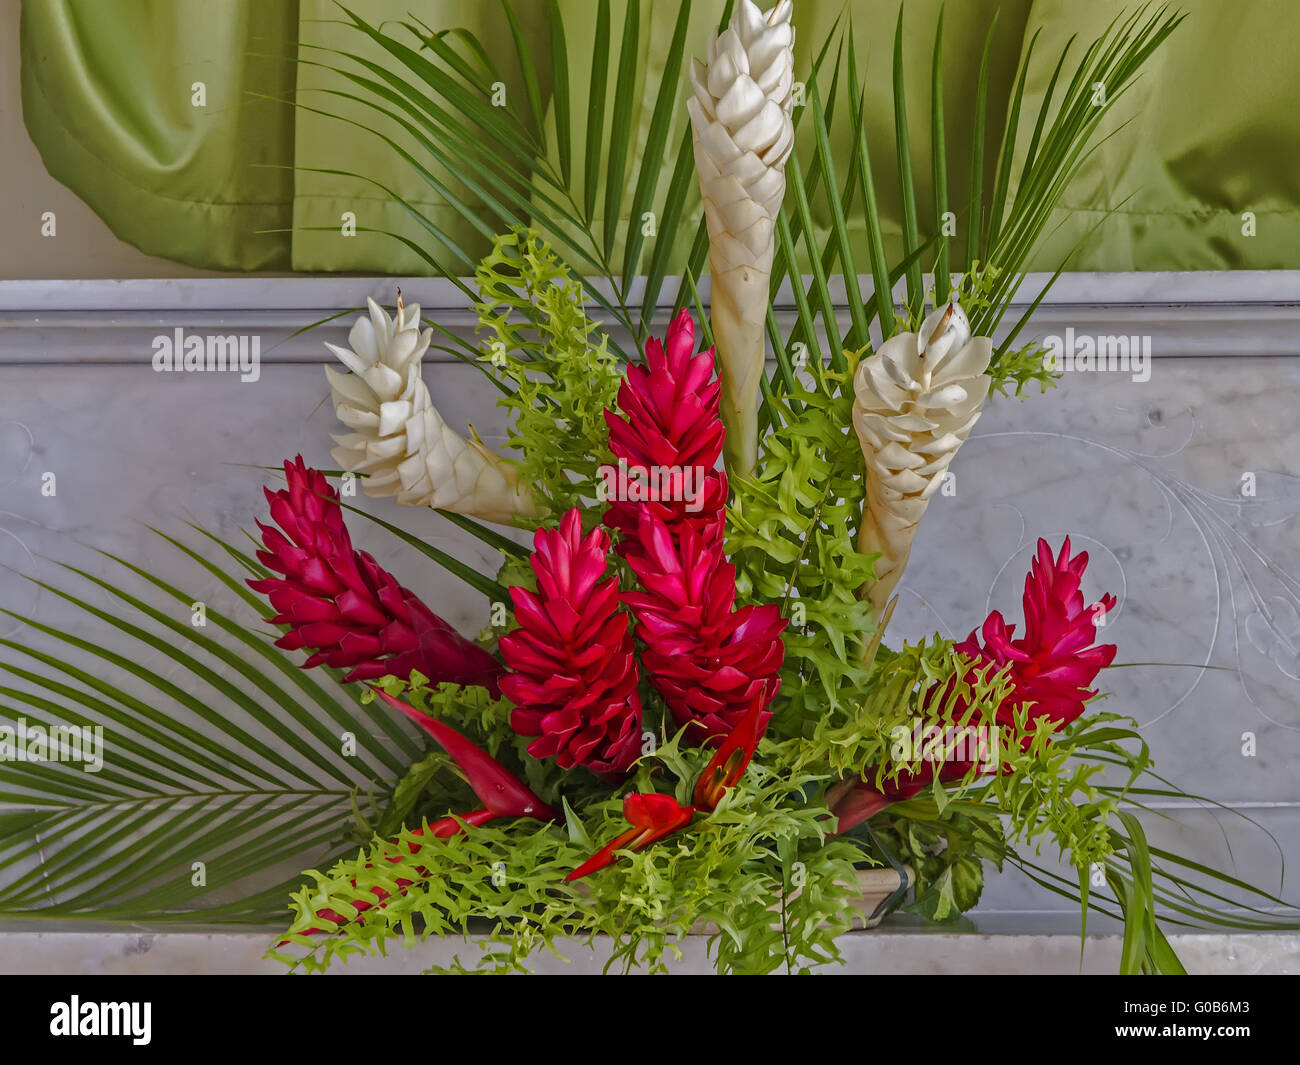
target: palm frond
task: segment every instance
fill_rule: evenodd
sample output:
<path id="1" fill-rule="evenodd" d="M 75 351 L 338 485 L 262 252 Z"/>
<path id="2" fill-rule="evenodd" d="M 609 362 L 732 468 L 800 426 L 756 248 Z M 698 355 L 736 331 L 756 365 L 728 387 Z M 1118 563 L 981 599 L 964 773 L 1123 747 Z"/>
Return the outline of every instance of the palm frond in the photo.
<path id="1" fill-rule="evenodd" d="M 345 6 L 343 24 L 355 31 L 367 46 L 330 48 L 306 42 L 298 62 L 327 71 L 351 88 L 323 87 L 315 91 L 371 112 L 373 124 L 338 115 L 339 120 L 368 128 L 455 217 L 485 238 L 517 226 L 530 226 L 561 251 L 574 280 L 596 279 L 587 294 L 639 343 L 644 336 L 665 277 L 674 272 L 673 251 L 695 201 L 691 139 L 679 92 L 686 54 L 690 4 L 680 1 L 646 137 L 644 160 L 632 159 L 633 110 L 643 51 L 641 5 L 635 0 L 628 5 L 618 35 L 614 36 L 608 0 L 596 5 L 591 63 L 571 64 L 571 39 L 557 5 L 550 5 L 551 92 L 544 94 L 535 53 L 508 1 L 502 5 L 513 48 L 513 70 L 524 87 L 523 106 L 493 106 L 487 46 L 469 29 L 435 32 L 419 21 L 397 23 L 409 40 L 372 24 Z M 470 253 L 434 214 L 384 190 L 434 243 L 450 248 L 459 262 Z M 698 275 L 706 245 L 700 232 L 689 257 Z M 633 281 L 643 273 L 649 280 L 645 299 L 632 299 Z M 376 184 L 366 173 L 340 169 L 334 174 Z M 330 111 L 299 99 L 294 105 L 328 115 Z M 584 94 L 588 105 L 577 115 L 571 101 Z M 678 145 L 668 167 L 662 166 L 669 143 Z M 367 55 L 376 49 L 386 57 L 381 63 Z M 581 148 L 581 165 L 573 163 L 576 149 Z"/>
<path id="2" fill-rule="evenodd" d="M 931 77 L 931 154 L 934 209 L 934 228 L 939 244 L 934 272 L 935 302 L 940 304 L 948 300 L 950 289 L 950 255 L 947 235 L 943 232 L 948 214 L 948 183 L 944 110 L 943 71 L 942 62 L 943 14 L 941 9 L 936 26 Z"/>
<path id="3" fill-rule="evenodd" d="M 897 162 L 900 190 L 904 256 L 910 256 L 920 245 L 917 206 L 913 175 L 908 124 L 909 114 L 906 102 L 903 57 L 903 25 L 904 5 L 900 4 L 894 40 L 893 61 L 893 90 Z M 919 317 L 923 309 L 925 294 L 922 282 L 921 266 L 919 260 L 906 270 L 909 313 L 915 319 Z"/>
<path id="4" fill-rule="evenodd" d="M 82 725 L 102 736 L 102 765 L 93 773 L 88 748 L 84 760 L 0 761 L 0 920 L 29 918 L 192 923 L 258 923 L 274 920 L 300 868 L 343 852 L 355 813 L 375 817 L 422 746 L 376 704 L 363 702 L 356 688 L 302 669 L 263 626 L 251 628 L 235 614 L 266 609 L 241 581 L 262 569 L 256 560 L 214 536 L 204 534 L 238 570 L 233 574 L 207 551 L 165 536 L 202 573 L 217 580 L 225 606 L 209 601 L 213 586 L 183 588 L 119 556 L 103 553 L 121 578 L 103 578 L 78 565 L 62 564 L 66 582 L 37 582 L 45 594 L 103 634 L 93 642 L 75 634 L 79 623 L 47 623 L 4 613 L 26 623 L 20 634 L 0 640 L 0 728 L 28 732 Z M 153 653 L 161 667 L 144 664 Z M 201 602 L 200 624 L 191 616 Z"/>

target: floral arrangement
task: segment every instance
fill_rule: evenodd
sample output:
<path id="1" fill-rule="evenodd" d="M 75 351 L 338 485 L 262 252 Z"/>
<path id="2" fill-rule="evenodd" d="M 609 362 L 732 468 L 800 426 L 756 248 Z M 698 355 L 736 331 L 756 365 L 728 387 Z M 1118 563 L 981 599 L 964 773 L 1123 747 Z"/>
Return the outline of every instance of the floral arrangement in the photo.
<path id="1" fill-rule="evenodd" d="M 62 858 L 0 891 L 0 912 L 128 921 L 281 924 L 270 954 L 310 971 L 357 953 L 476 930 L 481 950 L 453 968 L 508 972 L 569 940 L 606 945 L 612 967 L 664 969 L 686 935 L 705 935 L 719 972 L 805 971 L 838 959 L 840 935 L 898 909 L 949 922 L 976 905 L 989 872 L 1012 867 L 1092 912 L 1124 921 L 1123 971 L 1181 972 L 1161 925 L 1293 928 L 1281 898 L 1148 842 L 1138 813 L 1146 796 L 1186 794 L 1158 776 L 1133 721 L 1094 705 L 1117 648 L 1097 638 L 1114 596 L 1085 597 L 1087 553 L 1039 540 L 1016 621 L 996 609 L 962 640 L 886 641 L 896 592 L 921 521 L 987 402 L 1054 383 L 1039 345 L 1003 323 L 1037 241 L 1103 117 L 1180 19 L 1144 9 L 1120 20 L 1069 68 L 1063 52 L 1027 150 L 1016 146 L 1027 54 L 986 188 L 984 91 L 978 95 L 961 237 L 949 234 L 941 21 L 935 32 L 931 134 L 933 235 L 922 238 L 902 76 L 902 15 L 894 39 L 894 91 L 903 257 L 887 263 L 851 28 L 795 82 L 793 4 L 735 0 L 689 77 L 688 121 L 675 157 L 669 152 L 690 5 L 680 5 L 640 173 L 628 174 L 632 66 L 592 65 L 591 108 L 578 116 L 557 90 L 552 125 L 542 122 L 535 63 L 510 17 L 527 108 L 498 110 L 486 102 L 497 79 L 480 41 L 408 24 L 416 49 L 344 9 L 350 24 L 390 65 L 336 51 L 318 60 L 348 82 L 347 98 L 398 124 L 433 162 L 459 170 L 479 204 L 452 204 L 491 247 L 475 258 L 438 221 L 399 201 L 455 264 L 398 235 L 473 303 L 477 337 L 426 320 L 398 291 L 393 313 L 371 301 L 326 371 L 339 431 L 330 471 L 286 461 L 253 554 L 209 532 L 201 549 L 166 536 L 200 571 L 279 631 L 274 643 L 213 607 L 211 634 L 172 618 L 136 593 L 73 569 L 122 605 L 116 613 L 50 588 L 125 639 L 150 641 L 139 620 L 166 627 L 169 655 L 196 691 L 135 668 L 129 657 L 38 622 L 33 632 L 96 661 L 91 669 L 23 640 L 0 641 L 38 664 L 0 666 L 26 684 L 4 690 L 35 717 L 67 717 L 73 705 L 114 724 L 135 762 L 98 777 L 93 811 L 73 775 L 11 785 L 53 809 L 38 831 L 75 843 L 115 821 L 91 866 Z M 463 634 L 354 542 L 349 517 L 376 524 L 480 595 L 488 625 Z M 434 347 L 474 368 L 501 394 L 507 454 L 448 422 L 421 375 Z M 357 489 L 473 535 L 501 559 L 490 576 L 348 500 Z M 190 610 L 195 595 L 121 559 L 133 579 Z M 697 182 L 703 213 L 684 259 L 673 248 Z M 21 825 L 0 840 L 0 866 L 23 860 L 32 849 Z M 551 55 L 557 86 L 572 82 L 558 9 Z M 609 4 L 597 4 L 595 56 L 612 52 Z M 445 187 L 380 125 L 376 133 L 441 193 Z M 831 150 L 832 109 L 853 129 L 846 156 Z M 631 4 L 618 54 L 638 55 L 638 20 Z M 300 856 L 318 866 L 286 881 L 268 873 Z M 656 317 L 671 266 L 681 273 L 669 315 Z M 654 208 L 660 236 L 617 224 Z M 788 330 L 772 308 L 783 285 L 794 302 Z M 116 843 L 134 839 L 138 856 L 122 868 Z M 594 180 L 606 165 L 603 217 Z M 979 79 L 988 82 L 991 27 Z"/>
<path id="2" fill-rule="evenodd" d="M 1095 645 L 1097 619 L 1115 599 L 1087 607 L 1080 587 L 1088 557 L 1041 543 L 1024 595 L 1024 635 L 995 611 L 968 640 L 889 651 L 872 623 L 836 627 L 835 643 L 786 636 L 790 618 L 759 592 L 777 558 L 750 547 L 774 475 L 791 482 L 787 445 L 819 420 L 809 413 L 765 440 L 758 470 L 731 483 L 719 464 L 726 437 L 713 349 L 697 350 L 693 321 L 685 309 L 624 375 L 577 466 L 603 462 L 590 498 L 559 514 L 545 506 L 577 484 L 563 468 L 527 485 L 508 461 L 455 436 L 433 407 L 417 370 L 433 335 L 400 300 L 395 319 L 374 303 L 336 354 L 353 375 L 330 374 L 338 414 L 353 433 L 341 436 L 334 456 L 376 496 L 448 501 L 468 517 L 499 518 L 505 504 L 535 527 L 532 552 L 502 545 L 512 622 L 492 654 L 458 634 L 350 541 L 336 490 L 299 459 L 284 464 L 288 488 L 267 494 L 275 526 L 263 525 L 259 560 L 276 575 L 249 582 L 275 607 L 281 647 L 349 671 L 345 680 L 385 678 L 376 695 L 433 737 L 435 760 L 416 763 L 402 831 L 341 862 L 293 897 L 297 919 L 280 946 L 301 945 L 314 965 L 411 928 L 447 931 L 466 918 L 491 921 L 492 964 L 521 964 L 538 942 L 608 932 L 626 959 L 654 966 L 671 933 L 714 926 L 723 968 L 763 971 L 782 963 L 798 968 L 835 956 L 834 935 L 861 919 L 858 868 L 893 865 L 895 895 L 917 878 L 918 904 L 940 918 L 969 907 L 979 895 L 980 848 L 930 854 L 899 807 L 922 798 L 935 828 L 981 818 L 986 831 L 1014 801 L 1021 832 L 1058 831 L 1062 847 L 1092 862 L 1108 855 L 1107 800 L 1065 831 L 1070 793 L 1038 798 L 1038 817 L 1026 819 L 1025 796 L 1062 768 L 1050 740 L 1079 721 L 1115 646 Z M 860 442 L 856 487 L 831 526 L 859 507 L 864 548 L 839 582 L 854 618 L 870 618 L 880 584 L 893 589 L 920 512 L 987 395 L 990 341 L 971 337 L 961 307 L 952 301 L 912 332 L 899 333 L 844 375 L 823 374 L 807 405 L 851 411 Z M 546 272 L 548 248 L 523 234 L 499 242 L 521 254 L 520 270 Z M 521 448 L 545 454 L 571 426 L 553 419 Z M 913 759 L 892 756 L 900 726 L 928 735 Z M 886 841 L 867 826 L 879 816 L 882 834 L 906 824 L 909 838 Z M 776 494 L 774 502 L 787 525 L 806 516 Z M 451 812 L 412 822 L 410 814 L 451 804 Z M 569 339 L 590 345 L 587 323 Z M 887 691 L 890 705 L 863 712 Z"/>
<path id="3" fill-rule="evenodd" d="M 996 268 L 975 264 L 947 290 L 901 308 L 874 307 L 883 337 L 788 373 L 779 394 L 764 377 L 771 278 L 794 135 L 792 3 L 784 0 L 766 13 L 742 0 L 691 72 L 688 104 L 712 281 L 703 345 L 686 306 L 623 367 L 586 309 L 589 294 L 540 235 L 518 226 L 499 239 L 476 273 L 479 326 L 489 339 L 477 361 L 504 391 L 516 460 L 456 432 L 434 407 L 419 368 L 435 332 L 398 298 L 395 318 L 373 302 L 335 355 L 349 374 L 327 369 L 336 413 L 347 428 L 332 456 L 368 495 L 532 530 L 531 552 L 495 537 L 507 620 L 477 643 L 462 639 L 349 542 L 336 495 L 320 472 L 289 462 L 258 559 L 277 575 L 251 583 L 276 606 L 282 645 L 375 679 L 378 700 L 426 730 L 435 745 L 397 790 L 391 816 L 357 856 L 310 874 L 276 954 L 313 969 L 350 952 L 484 923 L 487 948 L 477 964 L 507 970 L 563 938 L 608 936 L 623 964 L 659 967 L 676 937 L 706 930 L 720 971 L 802 970 L 837 957 L 836 935 L 902 903 L 936 921 L 955 917 L 979 900 L 985 865 L 1019 860 L 1015 846 L 1050 842 L 1075 866 L 1084 910 L 1098 870 L 1131 930 L 1130 968 L 1180 968 L 1156 922 L 1143 829 L 1121 804 L 1147 767 L 1147 753 L 1128 723 L 1087 709 L 1117 647 L 1096 642 L 1114 596 L 1087 605 L 1082 589 L 1088 555 L 1041 541 L 1024 589 L 1022 634 L 996 610 L 960 644 L 936 638 L 894 651 L 882 639 L 920 521 L 991 394 L 1027 384 L 1034 346 L 1014 353 L 971 325 L 997 321 Z M 1106 762 L 1128 770 L 1128 783 L 1107 787 L 1097 777 Z M 884 871 L 884 889 L 871 896 L 872 870 Z"/>

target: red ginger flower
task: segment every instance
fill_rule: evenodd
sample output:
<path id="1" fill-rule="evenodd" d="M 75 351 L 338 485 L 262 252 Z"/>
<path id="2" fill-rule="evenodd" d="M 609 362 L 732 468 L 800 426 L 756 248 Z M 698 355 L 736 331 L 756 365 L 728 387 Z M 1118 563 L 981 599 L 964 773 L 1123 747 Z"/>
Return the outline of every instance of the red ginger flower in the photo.
<path id="1" fill-rule="evenodd" d="M 536 758 L 555 756 L 563 769 L 582 766 L 604 775 L 624 775 L 640 753 L 642 709 L 628 616 L 620 611 L 617 578 L 602 579 L 607 565 L 608 535 L 598 527 L 583 538 L 578 510 L 567 512 L 558 530 L 537 530 L 530 562 L 538 582 L 537 594 L 520 587 L 510 588 L 519 627 L 500 640 L 501 651 L 512 672 L 501 679 L 501 691 L 516 704 L 510 722 L 518 734 L 539 737 L 527 749 Z"/>
<path id="2" fill-rule="evenodd" d="M 966 680 L 1008 667 L 1012 688 L 996 712 L 996 723 L 1007 730 L 1016 727 L 1016 714 L 1026 707 L 1028 725 L 1045 718 L 1055 732 L 1067 727 L 1084 712 L 1086 701 L 1097 695 L 1091 686 L 1099 672 L 1114 660 L 1116 645 L 1093 645 L 1098 619 L 1113 608 L 1117 600 L 1109 593 L 1091 607 L 1086 606 L 1080 585 L 1089 560 L 1086 551 L 1071 558 L 1068 536 L 1056 558 L 1045 540 L 1040 539 L 1030 573 L 1026 577 L 1023 602 L 1025 635 L 1014 639 L 1015 625 L 1008 626 L 999 611 L 992 611 L 982 626 L 982 645 L 974 631 L 954 649 L 975 661 Z M 838 831 L 845 831 L 892 803 L 911 798 L 934 780 L 936 763 L 925 762 L 878 789 L 863 781 L 844 781 L 828 792 L 828 804 L 839 819 Z M 940 781 L 963 779 L 973 764 L 968 761 L 949 761 L 937 766 Z M 962 720 L 969 703 L 958 698 L 950 714 L 953 721 Z M 925 705 L 930 705 L 939 691 L 937 687 L 926 694 Z M 1029 733 L 1019 739 L 1023 748 L 1033 740 Z"/>
<path id="3" fill-rule="evenodd" d="M 725 474 L 716 469 L 725 433 L 719 414 L 719 382 L 714 376 L 714 349 L 694 353 L 694 326 L 689 314 L 684 308 L 669 327 L 665 345 L 653 337 L 646 342 L 644 365 L 629 366 L 618 396 L 618 405 L 625 418 L 607 409 L 604 415 L 610 431 L 610 448 L 615 457 L 626 462 L 630 473 L 639 470 L 644 477 L 654 467 L 674 472 L 664 475 L 671 498 L 640 502 L 612 499 L 602 521 L 624 534 L 618 550 L 624 555 L 637 549 L 637 532 L 642 512 L 648 512 L 663 522 L 676 534 L 688 527 L 707 540 L 719 538 L 728 491 Z M 683 477 L 699 492 L 694 500 L 685 500 Z"/>
<path id="4" fill-rule="evenodd" d="M 778 690 L 785 647 L 780 636 L 787 623 L 775 605 L 747 605 L 735 611 L 735 569 L 725 560 L 720 540 L 704 540 L 688 526 L 675 538 L 663 522 L 647 513 L 638 530 L 638 548 L 627 557 L 644 591 L 624 593 L 623 599 L 638 620 L 637 633 L 646 645 L 641 659 L 679 727 L 690 726 L 686 739 L 697 744 L 727 734 L 741 723 L 757 698 L 762 704 L 760 735 L 771 715 L 765 709 Z"/>
<path id="5" fill-rule="evenodd" d="M 982 627 L 983 647 L 978 644 L 974 631 L 956 650 L 999 667 L 1010 664 L 1014 690 L 998 711 L 999 724 L 1013 725 L 1015 708 L 1030 703 L 1029 719 L 1047 717 L 1056 731 L 1076 720 L 1085 710 L 1085 702 L 1097 694 L 1090 688 L 1098 673 L 1112 662 L 1117 650 L 1115 645 L 1091 646 L 1096 637 L 1097 623 L 1117 604 L 1114 596 L 1108 594 L 1091 607 L 1086 606 L 1080 585 L 1089 560 L 1086 551 L 1071 558 L 1068 536 L 1055 559 L 1047 542 L 1040 539 L 1030 573 L 1026 577 L 1023 599 L 1025 635 L 1014 640 L 1015 626 L 1007 626 L 999 612 L 992 612 Z"/>
<path id="6" fill-rule="evenodd" d="M 312 652 L 303 668 L 324 664 L 349 670 L 345 681 L 366 680 L 392 675 L 405 679 L 416 669 L 432 681 L 487 687 L 495 698 L 501 666 L 490 654 L 458 633 L 366 553 L 353 549 L 336 493 L 319 471 L 306 467 L 300 456 L 284 465 L 288 488 L 275 492 L 264 489 L 277 529 L 258 522 L 265 549 L 256 554 L 263 564 L 284 576 L 248 581 L 249 587 L 267 596 L 277 613 L 269 622 L 290 627 L 275 645 L 287 650 L 307 649 Z"/>

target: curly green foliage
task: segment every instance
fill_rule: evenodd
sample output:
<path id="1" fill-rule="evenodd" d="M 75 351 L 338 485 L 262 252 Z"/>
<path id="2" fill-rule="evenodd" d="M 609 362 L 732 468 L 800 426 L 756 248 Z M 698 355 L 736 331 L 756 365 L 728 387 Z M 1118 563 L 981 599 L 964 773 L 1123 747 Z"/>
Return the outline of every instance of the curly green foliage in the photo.
<path id="1" fill-rule="evenodd" d="M 614 409 L 623 371 L 618 357 L 608 349 L 608 339 L 587 315 L 583 287 L 569 275 L 550 245 L 529 230 L 515 229 L 495 240 L 493 249 L 479 264 L 475 276 L 480 299 L 476 306 L 479 330 L 488 334 L 480 360 L 510 389 L 499 404 L 514 414 L 509 445 L 521 451 L 520 474 L 556 518 L 576 505 L 585 511 L 593 508 L 598 467 L 610 460 L 604 409 Z"/>
<path id="2" fill-rule="evenodd" d="M 293 924 L 269 955 L 312 972 L 353 954 L 379 952 L 394 940 L 407 944 L 474 928 L 484 932 L 480 957 L 456 961 L 453 968 L 498 972 L 525 969 L 532 954 L 546 948 L 558 954 L 558 940 L 609 937 L 610 967 L 664 971 L 686 936 L 704 929 L 720 972 L 804 971 L 840 958 L 836 938 L 853 925 L 857 892 L 853 873 L 863 857 L 855 843 L 825 838 L 826 808 L 804 798 L 820 782 L 790 764 L 791 746 L 764 741 L 752 768 L 715 811 L 643 852 L 621 854 L 612 866 L 574 884 L 563 878 L 602 843 L 625 830 L 621 801 L 607 794 L 575 798 L 566 784 L 563 826 L 524 821 L 494 823 L 439 841 L 405 829 L 394 838 L 376 835 L 365 849 L 327 871 L 308 871 L 306 885 L 292 897 Z M 672 771 L 679 797 L 687 793 L 709 752 L 680 749 L 674 736 L 643 762 L 629 787 L 647 791 Z M 311 932 L 326 926 L 325 909 L 344 918 L 336 931 Z"/>
<path id="3" fill-rule="evenodd" d="M 774 705 L 773 735 L 788 737 L 802 736 L 864 686 L 867 674 L 863 656 L 876 631 L 871 608 L 857 594 L 872 574 L 872 557 L 859 554 L 855 544 L 863 497 L 863 455 L 850 426 L 853 398 L 851 384 L 856 357 L 850 355 L 848 369 L 839 373 L 810 362 L 806 382 L 797 379 L 787 394 L 773 400 L 782 407 L 782 422 L 763 440 L 763 453 L 756 476 L 736 479 L 728 517 L 727 550 L 736 566 L 738 598 L 743 602 L 777 603 L 790 622 L 784 636 L 785 652 L 781 691 Z"/>
<path id="4" fill-rule="evenodd" d="M 1004 673 L 972 674 L 969 659 L 954 650 L 952 642 L 937 637 L 895 651 L 882 647 L 876 658 L 871 681 L 847 712 L 826 717 L 805 749 L 805 759 L 823 759 L 832 778 L 857 776 L 879 787 L 895 780 L 907 766 L 899 760 L 898 737 L 913 735 L 918 722 L 951 721 L 962 726 L 991 718 L 1009 689 Z M 983 887 L 983 861 L 999 861 L 1004 849 L 998 812 L 954 797 L 937 783 L 928 794 L 889 808 L 853 834 L 866 842 L 867 850 L 894 864 L 909 864 L 915 877 L 914 900 L 908 908 L 936 922 L 956 918 L 976 904 Z M 956 700 L 963 699 L 967 709 L 960 715 L 955 712 Z"/>
<path id="5" fill-rule="evenodd" d="M 916 764 L 905 759 L 899 739 L 922 736 L 924 727 L 942 724 L 984 727 L 996 741 L 997 773 L 986 773 L 976 764 L 961 781 L 945 786 L 937 782 L 917 797 L 891 806 L 871 821 L 871 831 L 859 830 L 871 852 L 892 863 L 910 863 L 918 878 L 913 910 L 936 922 L 955 918 L 979 901 L 985 861 L 1001 867 L 1018 845 L 1031 845 L 1038 854 L 1047 841 L 1079 871 L 1112 861 L 1118 849 L 1113 824 L 1125 789 L 1150 766 L 1147 749 L 1136 732 L 1117 716 L 1092 714 L 1056 734 L 1045 719 L 1031 720 L 1029 707 L 1020 708 L 1010 726 L 997 726 L 996 713 L 1011 692 L 1007 672 L 977 668 L 948 641 L 936 637 L 896 651 L 881 649 L 869 686 L 848 710 L 827 716 L 804 745 L 799 766 L 832 779 L 856 776 L 882 789 Z M 1123 768 L 1128 780 L 1120 788 L 1104 787 L 1099 777 L 1108 766 Z"/>
<path id="6" fill-rule="evenodd" d="M 917 881 L 916 897 L 908 909 L 934 921 L 954 920 L 978 901 L 983 882 L 983 863 L 990 862 L 1000 870 L 1008 860 L 1021 860 L 1015 848 L 1024 843 L 1040 853 L 1047 842 L 1076 869 L 1083 884 L 1093 868 L 1118 865 L 1121 876 L 1133 877 L 1118 851 L 1124 849 L 1115 834 L 1121 792 L 1101 791 L 1097 777 L 1105 766 L 1077 758 L 1081 751 L 1096 744 L 1107 753 L 1107 763 L 1124 765 L 1132 778 L 1147 766 L 1145 747 L 1132 751 L 1114 740 L 1120 736 L 1136 738 L 1136 733 L 1113 726 L 1120 718 L 1101 714 L 1054 735 L 1048 727 L 1030 728 L 1023 714 L 1014 729 L 1004 730 L 1000 756 L 1003 772 L 980 777 L 968 776 L 956 796 L 938 785 L 915 798 L 889 807 L 872 821 L 871 841 L 883 852 L 914 867 Z"/>
<path id="7" fill-rule="evenodd" d="M 1014 395 L 1022 399 L 1030 385 L 1036 383 L 1040 394 L 1055 386 L 1060 375 L 1049 369 L 1044 359 L 1047 349 L 1036 339 L 1014 348 L 1014 333 L 995 349 L 987 374 L 991 377 L 989 397 Z M 960 303 L 971 321 L 978 321 L 992 313 L 1000 316 L 1006 310 L 1006 292 L 1000 292 L 1000 270 L 995 266 L 976 263 L 974 268 L 962 275 L 950 297 Z"/>
<path id="8" fill-rule="evenodd" d="M 1018 347 L 1003 346 L 996 351 L 990 366 L 990 395 L 1013 396 L 1023 399 L 1030 384 L 1037 384 L 1040 394 L 1057 385 L 1060 374 L 1047 368 L 1045 360 L 1048 350 L 1036 339 Z"/>
<path id="9" fill-rule="evenodd" d="M 1076 722 L 1058 735 L 1044 722 L 1034 729 L 1025 719 L 1026 710 L 1018 711 L 1013 734 L 1020 739 L 1019 745 L 1008 745 L 1003 754 L 1004 772 L 991 777 L 986 787 L 989 800 L 1010 816 L 1007 843 L 1032 843 L 1038 848 L 1050 838 L 1060 855 L 1082 870 L 1103 862 L 1116 850 L 1109 822 L 1119 809 L 1120 795 L 1099 788 L 1105 764 L 1075 757 L 1095 743 L 1102 742 L 1128 772 L 1130 783 L 1150 764 L 1145 744 L 1134 731 L 1116 728 L 1114 723 L 1127 720 L 1114 715 L 1094 715 Z M 1133 751 L 1107 737 L 1125 735 L 1137 740 L 1139 746 Z"/>
<path id="10" fill-rule="evenodd" d="M 1037 854 L 1050 842 L 1057 854 L 1082 871 L 1107 862 L 1117 850 L 1113 819 L 1118 812 L 1125 789 L 1150 766 L 1146 746 L 1134 730 L 1118 726 L 1127 719 L 1105 714 L 1091 715 L 1056 734 L 1044 718 L 1031 723 L 1028 708 L 1020 708 L 1013 726 L 998 728 L 1000 772 L 977 776 L 973 772 L 961 783 L 957 798 L 937 785 L 928 793 L 891 808 L 891 814 L 948 837 L 955 823 L 958 834 L 968 836 L 971 851 L 1000 862 L 1018 845 L 1032 846 Z M 1127 773 L 1128 783 L 1118 788 L 1104 787 L 1100 778 L 1107 765 L 1122 767 Z M 976 811 L 1000 817 L 999 826 L 969 824 Z M 1088 752 L 1104 753 L 1103 759 L 1079 757 Z M 973 828 L 983 828 L 984 838 L 976 840 Z M 1120 741 L 1137 741 L 1134 749 Z"/>
<path id="11" fill-rule="evenodd" d="M 895 757 L 895 741 L 900 734 L 910 735 L 917 720 L 928 724 L 948 720 L 960 725 L 992 718 L 1010 686 L 1004 674 L 970 671 L 970 660 L 955 650 L 952 642 L 937 636 L 895 651 L 883 646 L 876 657 L 870 682 L 849 703 L 821 717 L 804 749 L 803 764 L 824 764 L 828 773 L 838 778 L 857 773 L 877 786 L 895 780 L 904 768 Z M 958 699 L 966 701 L 967 709 L 961 716 L 954 716 L 953 709 Z M 864 775 L 868 768 L 875 772 L 871 779 Z"/>

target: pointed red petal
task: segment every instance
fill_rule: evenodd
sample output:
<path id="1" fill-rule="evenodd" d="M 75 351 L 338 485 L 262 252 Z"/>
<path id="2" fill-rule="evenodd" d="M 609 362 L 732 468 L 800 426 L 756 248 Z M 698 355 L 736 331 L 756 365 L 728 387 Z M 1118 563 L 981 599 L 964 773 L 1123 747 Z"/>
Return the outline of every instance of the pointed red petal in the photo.
<path id="1" fill-rule="evenodd" d="M 726 789 L 734 786 L 742 777 L 765 730 L 763 712 L 767 703 L 766 692 L 761 689 L 753 697 L 750 709 L 736 728 L 724 739 L 697 782 L 694 797 L 696 805 L 711 810 L 716 807 Z"/>
<path id="2" fill-rule="evenodd" d="M 598 852 L 568 875 L 565 881 L 575 881 L 611 864 L 617 851 L 623 849 L 640 850 L 687 825 L 695 813 L 694 807 L 680 805 L 673 796 L 656 793 L 631 793 L 624 798 L 624 815 L 632 827 L 601 848 Z"/>
<path id="3" fill-rule="evenodd" d="M 471 787 L 487 808 L 497 816 L 529 817 L 545 821 L 555 820 L 559 813 L 544 803 L 517 777 L 493 758 L 451 727 L 397 699 L 381 689 L 375 689 L 381 698 L 427 731 L 447 752 L 465 773 Z"/>

